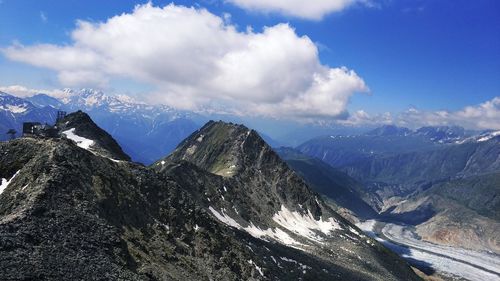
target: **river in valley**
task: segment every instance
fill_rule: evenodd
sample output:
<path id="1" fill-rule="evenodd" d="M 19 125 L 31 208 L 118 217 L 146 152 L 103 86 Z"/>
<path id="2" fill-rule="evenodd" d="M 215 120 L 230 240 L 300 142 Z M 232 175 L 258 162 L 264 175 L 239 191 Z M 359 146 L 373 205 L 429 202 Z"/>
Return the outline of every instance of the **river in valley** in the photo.
<path id="1" fill-rule="evenodd" d="M 500 281 L 500 256 L 492 253 L 475 251 L 454 247 L 439 245 L 421 240 L 412 232 L 411 228 L 403 225 L 376 221 L 377 220 L 369 220 L 357 224 L 363 231 L 406 259 L 410 264 L 427 274 L 435 273 L 447 280 L 493 281 Z"/>

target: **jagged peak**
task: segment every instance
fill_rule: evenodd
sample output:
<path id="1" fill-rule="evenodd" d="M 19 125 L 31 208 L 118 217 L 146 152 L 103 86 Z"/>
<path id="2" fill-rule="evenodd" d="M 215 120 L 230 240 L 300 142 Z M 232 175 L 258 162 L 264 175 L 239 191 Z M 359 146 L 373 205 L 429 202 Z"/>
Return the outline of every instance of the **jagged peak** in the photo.
<path id="1" fill-rule="evenodd" d="M 132 159 L 126 154 L 125 154 L 120 146 L 113 137 L 94 123 L 90 116 L 82 111 L 76 111 L 68 115 L 56 124 L 62 135 L 74 140 L 80 147 L 94 151 L 103 156 L 116 160 L 124 160 L 129 161 Z"/>
<path id="2" fill-rule="evenodd" d="M 244 125 L 211 120 L 201 128 L 183 141 L 172 154 L 166 158 L 170 161 L 174 161 L 185 160 L 193 163 L 212 173 L 226 177 L 230 177 L 239 173 L 242 169 L 250 164 L 258 163 L 260 158 L 264 157 L 268 153 L 274 153 L 256 131 L 248 128 Z"/>
<path id="3" fill-rule="evenodd" d="M 366 133 L 366 135 L 379 136 L 403 136 L 407 135 L 411 133 L 411 130 L 405 127 L 399 127 L 395 125 L 384 125 L 382 126 L 374 129 Z"/>

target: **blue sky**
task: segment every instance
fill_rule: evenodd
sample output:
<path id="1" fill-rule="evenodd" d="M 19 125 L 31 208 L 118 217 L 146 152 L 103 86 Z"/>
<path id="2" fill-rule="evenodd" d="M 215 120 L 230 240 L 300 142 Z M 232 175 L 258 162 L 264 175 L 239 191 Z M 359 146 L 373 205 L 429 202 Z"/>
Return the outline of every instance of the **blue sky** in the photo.
<path id="1" fill-rule="evenodd" d="M 390 112 L 400 112 L 412 107 L 430 111 L 444 109 L 450 111 L 460 110 L 466 106 L 484 103 L 500 95 L 500 2 L 495 0 L 415 1 L 371 1 L 371 5 L 355 4 L 340 10 L 327 13 L 321 19 L 310 19 L 282 13 L 248 9 L 222 1 L 175 1 L 174 4 L 205 8 L 212 14 L 222 17 L 226 13 L 231 15 L 230 23 L 243 33 L 248 25 L 256 32 L 262 32 L 264 26 L 273 26 L 280 23 L 288 23 L 298 36 L 306 36 L 318 46 L 320 64 L 333 68 L 344 66 L 355 71 L 370 89 L 369 93 L 349 95 L 346 111 L 363 110 L 371 114 Z M 76 20 L 81 19 L 90 22 L 105 22 L 108 18 L 125 13 L 131 13 L 137 1 L 104 1 L 2 0 L 0 8 L 0 48 L 6 48 L 19 43 L 25 46 L 41 44 L 52 44 L 56 46 L 72 45 L 71 33 L 76 27 Z M 21 85 L 29 88 L 46 89 L 64 87 L 56 75 L 63 70 L 47 67 L 35 67 L 36 63 L 16 61 L 0 55 L 0 86 Z M 125 92 L 152 92 L 157 86 L 139 79 L 127 77 L 112 77 L 106 87 Z M 162 7 L 171 1 L 153 1 L 153 5 Z"/>

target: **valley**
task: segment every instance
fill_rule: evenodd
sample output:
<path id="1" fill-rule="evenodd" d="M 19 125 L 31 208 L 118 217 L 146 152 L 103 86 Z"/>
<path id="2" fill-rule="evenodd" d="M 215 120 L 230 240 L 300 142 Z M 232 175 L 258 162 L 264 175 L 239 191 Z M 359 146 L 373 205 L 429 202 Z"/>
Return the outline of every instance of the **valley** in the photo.
<path id="1" fill-rule="evenodd" d="M 427 128 L 415 131 L 391 126 L 386 126 L 358 136 L 342 136 L 318 137 L 303 144 L 294 149 L 279 149 L 280 155 L 317 191 L 327 196 L 335 207 L 347 218 L 426 274 L 449 280 L 499 280 L 500 248 L 499 198 L 500 192 L 499 162 L 500 148 L 498 134 L 494 132 L 471 135 L 457 128 Z"/>
<path id="2" fill-rule="evenodd" d="M 321 0 L 83 1 L 45 0 L 0 0 L 0 281 L 500 281 L 500 32 L 500 0 L 466 1 Z"/>
<path id="3" fill-rule="evenodd" d="M 363 221 L 356 225 L 365 232 L 376 239 L 390 249 L 399 254 L 404 258 L 413 266 L 425 273 L 431 275 L 438 276 L 446 280 L 489 280 L 493 281 L 500 280 L 500 256 L 490 252 L 482 252 L 469 250 L 457 247 L 443 246 L 420 240 L 416 234 L 412 231 L 411 227 L 402 225 L 374 220 Z"/>
<path id="4" fill-rule="evenodd" d="M 318 252 L 318 259 L 336 259 L 335 271 L 351 276 L 371 276 L 365 266 L 381 258 L 369 250 L 350 244 L 363 236 L 352 238 L 353 232 L 346 223 L 353 223 L 425 274 L 447 280 L 498 280 L 500 228 L 499 217 L 500 195 L 500 135 L 495 131 L 475 132 L 456 127 L 427 127 L 414 130 L 387 125 L 358 135 L 335 135 L 315 137 L 296 147 L 271 147 L 266 143 L 275 143 L 273 139 L 238 124 L 210 121 L 198 130 L 199 125 L 206 117 L 165 107 L 148 106 L 123 97 L 112 97 L 98 91 L 83 89 L 79 91 L 68 91 L 68 98 L 59 100 L 43 95 L 22 99 L 2 93 L 3 107 L 17 110 L 5 111 L 3 123 L 16 128 L 25 120 L 50 121 L 57 112 L 57 107 L 71 111 L 81 108 L 88 110 L 89 116 L 81 111 L 68 115 L 65 122 L 58 124 L 61 134 L 76 141 L 85 140 L 87 145 L 77 144 L 95 155 L 119 163 L 135 161 L 151 164 L 148 168 L 168 177 L 181 187 L 223 226 L 233 228 L 257 239 L 270 240 L 299 251 L 282 257 L 289 259 L 294 257 L 297 262 L 312 268 L 312 273 L 326 278 L 332 274 L 322 275 L 300 252 Z M 266 267 L 255 257 L 251 262 L 258 269 L 254 273 L 267 275 Z M 363 265 L 350 265 L 355 258 L 368 261 Z M 317 214 L 331 214 L 329 220 L 324 221 Z M 385 267 L 395 266 L 385 261 L 378 261 Z M 198 229 L 201 224 L 196 222 L 191 228 Z M 342 254 L 330 251 L 339 248 Z M 9 179 L 10 169 L 3 182 Z M 368 279 L 377 279 L 377 273 Z M 329 246 L 323 246 L 325 238 Z"/>

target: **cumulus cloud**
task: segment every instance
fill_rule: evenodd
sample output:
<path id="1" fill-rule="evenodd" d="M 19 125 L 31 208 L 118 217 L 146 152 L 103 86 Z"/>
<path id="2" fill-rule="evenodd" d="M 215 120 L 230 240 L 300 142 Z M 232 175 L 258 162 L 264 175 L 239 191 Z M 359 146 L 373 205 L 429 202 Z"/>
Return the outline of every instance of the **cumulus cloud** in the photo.
<path id="1" fill-rule="evenodd" d="M 345 125 L 356 126 L 392 124 L 412 128 L 416 128 L 424 126 L 437 126 L 456 125 L 461 126 L 467 129 L 500 129 L 500 97 L 496 97 L 490 100 L 475 106 L 468 106 L 460 110 L 454 111 L 441 110 L 439 111 L 432 111 L 420 110 L 416 108 L 410 108 L 403 112 L 393 115 L 389 113 L 384 113 L 371 115 L 363 111 L 357 111 L 350 115 L 347 119 L 336 122 Z"/>
<path id="2" fill-rule="evenodd" d="M 61 83 L 65 86 L 105 87 L 112 78 L 128 78 L 155 86 L 156 91 L 145 97 L 155 102 L 162 102 L 182 109 L 197 109 L 215 104 L 246 114 L 256 114 L 277 117 L 296 117 L 313 116 L 325 118 L 337 117 L 345 113 L 348 100 L 354 93 L 369 91 L 364 82 L 355 72 L 344 67 L 334 68 L 321 64 L 316 45 L 306 36 L 299 36 L 289 24 L 280 24 L 265 28 L 260 32 L 255 32 L 250 29 L 240 31 L 228 21 L 228 16 L 219 17 L 204 9 L 190 8 L 171 4 L 162 8 L 146 4 L 137 6 L 132 12 L 115 16 L 104 22 L 77 21 L 77 26 L 71 33 L 72 43 L 68 45 L 42 44 L 27 46 L 17 44 L 3 49 L 4 55 L 13 60 L 55 70 Z"/>
<path id="3" fill-rule="evenodd" d="M 388 112 L 376 114 L 372 115 L 363 110 L 357 110 L 351 114 L 346 118 L 342 120 L 338 120 L 337 123 L 348 126 L 376 126 L 393 124 L 394 122 L 392 114 Z"/>
<path id="4" fill-rule="evenodd" d="M 68 93 L 63 90 L 57 89 L 50 90 L 46 89 L 36 89 L 28 88 L 24 86 L 20 85 L 11 85 L 9 86 L 0 86 L 0 92 L 4 92 L 21 98 L 30 97 L 37 94 L 43 93 L 51 96 L 57 98 L 64 98 L 68 96 Z"/>
<path id="5" fill-rule="evenodd" d="M 469 106 L 457 111 L 448 111 L 444 110 L 438 111 L 424 111 L 412 108 L 399 115 L 397 120 L 395 120 L 397 124 L 414 124 L 418 126 L 431 125 L 429 126 L 442 125 L 458 125 L 470 129 L 500 129 L 500 97 L 496 97 L 490 100 L 475 106 Z"/>
<path id="6" fill-rule="evenodd" d="M 263 12 L 267 13 L 272 12 L 279 13 L 290 16 L 312 20 L 319 20 L 328 14 L 341 11 L 354 4 L 358 3 L 362 3 L 369 6 L 373 5 L 370 1 L 366 0 L 311 0 L 307 1 L 299 0 L 228 0 L 228 2 L 247 10 Z"/>

